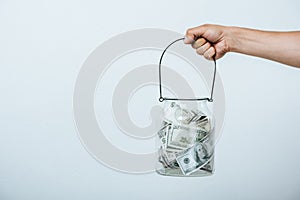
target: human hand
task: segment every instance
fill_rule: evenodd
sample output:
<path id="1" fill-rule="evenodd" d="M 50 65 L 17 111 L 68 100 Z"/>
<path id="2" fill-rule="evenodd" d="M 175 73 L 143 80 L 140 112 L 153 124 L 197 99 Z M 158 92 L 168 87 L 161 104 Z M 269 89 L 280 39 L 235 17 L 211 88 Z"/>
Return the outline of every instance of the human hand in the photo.
<path id="1" fill-rule="evenodd" d="M 191 44 L 194 49 L 196 49 L 196 51 L 199 55 L 203 55 L 205 58 L 209 60 L 218 59 L 222 57 L 228 52 L 230 51 L 230 47 L 229 44 L 231 39 L 227 34 L 229 27 L 222 26 L 218 25 L 205 24 L 197 27 L 191 28 L 186 31 L 186 34 L 184 42 L 187 44 Z"/>
<path id="2" fill-rule="evenodd" d="M 186 37 L 184 41 L 187 44 L 191 44 L 198 54 L 202 55 L 208 60 L 218 59 L 222 57 L 228 52 L 232 52 L 244 54 L 263 58 L 271 60 L 292 66 L 299 67 L 300 69 L 300 58 L 299 54 L 300 50 L 300 31 L 277 32 L 271 31 L 265 31 L 240 27 L 224 26 L 207 24 L 186 30 Z"/>

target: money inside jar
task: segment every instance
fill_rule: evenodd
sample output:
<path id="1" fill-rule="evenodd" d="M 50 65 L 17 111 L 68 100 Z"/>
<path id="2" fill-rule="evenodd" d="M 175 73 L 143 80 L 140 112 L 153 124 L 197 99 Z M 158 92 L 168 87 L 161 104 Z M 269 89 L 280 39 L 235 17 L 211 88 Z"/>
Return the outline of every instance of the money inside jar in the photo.
<path id="1" fill-rule="evenodd" d="M 203 170 L 208 172 L 212 172 L 214 150 L 213 139 L 213 125 L 212 118 L 205 114 L 201 110 L 188 108 L 178 103 L 172 102 L 164 109 L 164 114 L 162 126 L 158 132 L 159 142 L 158 160 L 165 170 L 176 171 L 187 177 L 200 170 Z"/>

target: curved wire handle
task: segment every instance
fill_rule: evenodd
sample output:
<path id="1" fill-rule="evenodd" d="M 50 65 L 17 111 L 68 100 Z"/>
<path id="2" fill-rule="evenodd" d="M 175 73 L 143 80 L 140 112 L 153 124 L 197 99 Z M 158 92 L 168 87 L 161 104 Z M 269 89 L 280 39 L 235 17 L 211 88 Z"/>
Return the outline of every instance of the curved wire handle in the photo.
<path id="1" fill-rule="evenodd" d="M 213 58 L 214 63 L 214 67 L 213 82 L 211 88 L 211 92 L 210 97 L 204 98 L 171 98 L 163 97 L 162 94 L 161 74 L 161 67 L 162 59 L 165 53 L 170 46 L 177 42 L 181 40 L 183 40 L 186 38 L 179 38 L 168 45 L 164 50 L 160 58 L 159 63 L 159 92 L 160 94 L 159 101 L 162 102 L 165 100 L 174 100 L 193 101 L 202 101 L 206 100 L 210 102 L 213 102 L 213 95 L 215 82 L 216 74 L 216 61 L 214 56 Z"/>

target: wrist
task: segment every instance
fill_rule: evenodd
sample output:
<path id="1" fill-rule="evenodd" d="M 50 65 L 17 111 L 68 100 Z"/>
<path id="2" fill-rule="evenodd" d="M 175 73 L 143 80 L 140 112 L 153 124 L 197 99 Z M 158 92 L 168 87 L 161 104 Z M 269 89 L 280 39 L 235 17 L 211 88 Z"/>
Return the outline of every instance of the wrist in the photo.
<path id="1" fill-rule="evenodd" d="M 226 51 L 229 52 L 238 52 L 239 50 L 239 38 L 240 28 L 237 27 L 227 26 L 224 32 L 224 36 L 226 43 L 227 48 Z"/>

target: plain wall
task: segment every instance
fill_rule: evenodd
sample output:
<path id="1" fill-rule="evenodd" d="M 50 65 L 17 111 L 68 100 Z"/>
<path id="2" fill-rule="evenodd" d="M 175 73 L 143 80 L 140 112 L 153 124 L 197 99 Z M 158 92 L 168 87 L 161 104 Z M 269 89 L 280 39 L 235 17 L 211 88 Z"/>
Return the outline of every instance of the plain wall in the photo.
<path id="1" fill-rule="evenodd" d="M 222 79 L 226 96 L 226 120 L 221 138 L 217 147 L 215 176 L 201 178 L 172 178 L 160 176 L 154 173 L 135 175 L 117 172 L 106 167 L 92 158 L 82 145 L 77 135 L 73 119 L 72 100 L 75 81 L 82 64 L 89 54 L 100 44 L 114 35 L 127 31 L 144 27 L 165 28 L 184 33 L 187 28 L 205 23 L 213 23 L 261 29 L 283 31 L 300 29 L 299 1 L 294 0 L 266 1 L 253 0 L 249 1 L 199 1 L 163 1 L 159 0 L 145 1 L 134 0 L 128 1 L 57 0 L 49 1 L 27 0 L 0 0 L 0 7 L 0 186 L 0 200 L 63 199 L 232 199 L 300 199 L 300 169 L 300 121 L 299 117 L 300 103 L 300 70 L 267 60 L 236 54 L 228 54 L 219 61 L 219 73 Z"/>

